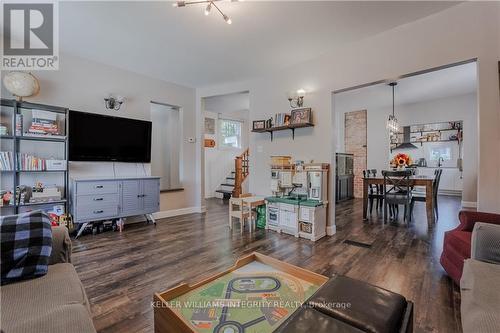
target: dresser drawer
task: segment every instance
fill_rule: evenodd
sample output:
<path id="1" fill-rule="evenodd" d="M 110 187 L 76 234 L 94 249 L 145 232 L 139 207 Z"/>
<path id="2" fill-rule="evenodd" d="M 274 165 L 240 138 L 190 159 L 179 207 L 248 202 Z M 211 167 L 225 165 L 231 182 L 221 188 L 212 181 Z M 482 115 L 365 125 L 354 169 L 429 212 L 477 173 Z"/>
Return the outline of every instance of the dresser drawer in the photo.
<path id="1" fill-rule="evenodd" d="M 77 205 L 80 206 L 113 205 L 117 205 L 119 202 L 119 194 L 117 193 L 115 194 L 104 194 L 82 195 L 78 195 L 77 198 Z"/>
<path id="2" fill-rule="evenodd" d="M 112 204 L 108 205 L 102 204 L 97 204 L 95 205 L 90 205 L 78 206 L 77 211 L 77 220 L 79 221 L 92 220 L 90 221 L 98 220 L 115 217 L 118 215 L 118 204 Z"/>
<path id="3" fill-rule="evenodd" d="M 95 181 L 90 182 L 78 182 L 76 186 L 76 196 L 84 195 L 105 194 L 118 193 L 119 185 L 118 181 Z"/>

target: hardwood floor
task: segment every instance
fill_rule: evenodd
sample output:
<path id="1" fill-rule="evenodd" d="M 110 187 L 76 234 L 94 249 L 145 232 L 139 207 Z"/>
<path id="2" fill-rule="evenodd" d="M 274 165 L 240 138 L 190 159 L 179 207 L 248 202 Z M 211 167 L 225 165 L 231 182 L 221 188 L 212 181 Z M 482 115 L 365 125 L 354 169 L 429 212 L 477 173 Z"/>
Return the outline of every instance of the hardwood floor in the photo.
<path id="1" fill-rule="evenodd" d="M 153 293 L 167 289 L 183 281 L 195 282 L 229 266 L 241 255 L 257 251 L 327 276 L 342 274 L 374 284 L 404 295 L 415 303 L 415 332 L 461 332 L 459 312 L 460 306 L 459 290 L 444 273 L 439 263 L 444 232 L 458 225 L 457 215 L 460 208 L 460 199 L 451 197 L 439 197 L 440 217 L 435 226 L 428 230 L 425 218 L 425 205 L 416 205 L 414 222 L 409 226 L 382 225 L 382 218 L 374 213 L 367 223 L 362 221 L 362 201 L 357 199 L 337 205 L 337 234 L 331 237 L 326 237 L 315 243 L 285 235 L 259 230 L 252 235 L 228 228 L 227 206 L 217 199 L 207 201 L 207 213 L 182 216 L 159 220 L 156 226 L 141 224 L 128 226 L 123 233 L 109 232 L 94 236 L 85 236 L 73 242 L 73 262 L 84 285 L 90 301 L 95 327 L 100 332 L 153 332 L 153 314 L 151 303 Z M 347 244 L 345 240 L 370 244 L 371 248 Z"/>

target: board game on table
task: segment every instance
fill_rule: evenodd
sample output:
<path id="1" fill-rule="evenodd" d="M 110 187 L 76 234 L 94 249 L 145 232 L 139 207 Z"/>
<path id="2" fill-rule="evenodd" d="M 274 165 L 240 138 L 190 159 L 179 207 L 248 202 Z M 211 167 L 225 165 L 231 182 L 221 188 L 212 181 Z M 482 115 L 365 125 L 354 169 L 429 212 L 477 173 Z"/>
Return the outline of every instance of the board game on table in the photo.
<path id="1" fill-rule="evenodd" d="M 155 332 L 243 333 L 272 332 L 287 318 L 294 312 L 329 279 L 326 277 L 255 252 L 247 256 L 239 259 L 236 264 L 227 270 L 202 281 L 191 286 L 184 283 L 164 292 L 154 294 L 154 300 Z"/>

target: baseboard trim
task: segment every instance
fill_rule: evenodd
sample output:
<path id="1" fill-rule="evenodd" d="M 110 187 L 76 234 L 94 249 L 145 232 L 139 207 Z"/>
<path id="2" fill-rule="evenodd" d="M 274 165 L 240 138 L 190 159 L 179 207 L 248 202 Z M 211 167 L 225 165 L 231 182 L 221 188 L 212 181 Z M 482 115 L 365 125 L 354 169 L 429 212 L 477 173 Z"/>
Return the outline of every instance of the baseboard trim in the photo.
<path id="1" fill-rule="evenodd" d="M 461 203 L 462 207 L 467 208 L 477 208 L 477 202 L 466 201 L 462 201 Z"/>
<path id="2" fill-rule="evenodd" d="M 156 219 L 159 219 L 171 217 L 183 215 L 195 213 L 202 213 L 206 212 L 206 208 L 205 206 L 199 207 L 201 206 L 193 206 L 195 207 L 190 207 L 178 209 L 169 210 L 153 213 L 153 217 Z"/>
<path id="3" fill-rule="evenodd" d="M 326 232 L 328 236 L 332 236 L 332 235 L 336 234 L 336 225 L 331 225 L 333 226 L 327 226 L 326 231 Z"/>

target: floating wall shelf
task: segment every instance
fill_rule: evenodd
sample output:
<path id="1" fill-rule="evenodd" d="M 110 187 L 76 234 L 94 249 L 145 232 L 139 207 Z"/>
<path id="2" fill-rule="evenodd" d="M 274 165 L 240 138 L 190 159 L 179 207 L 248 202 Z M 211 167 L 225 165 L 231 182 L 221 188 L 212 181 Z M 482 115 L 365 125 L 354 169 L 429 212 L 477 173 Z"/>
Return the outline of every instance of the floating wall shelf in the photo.
<path id="1" fill-rule="evenodd" d="M 314 127 L 314 123 L 301 123 L 297 124 L 291 124 L 283 126 L 275 127 L 260 129 L 256 129 L 252 130 L 252 132 L 259 133 L 270 133 L 270 136 L 272 142 L 273 140 L 273 132 L 277 131 L 290 130 L 292 131 L 292 139 L 294 140 L 295 133 L 295 129 L 297 128 Z"/>

